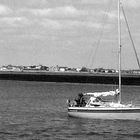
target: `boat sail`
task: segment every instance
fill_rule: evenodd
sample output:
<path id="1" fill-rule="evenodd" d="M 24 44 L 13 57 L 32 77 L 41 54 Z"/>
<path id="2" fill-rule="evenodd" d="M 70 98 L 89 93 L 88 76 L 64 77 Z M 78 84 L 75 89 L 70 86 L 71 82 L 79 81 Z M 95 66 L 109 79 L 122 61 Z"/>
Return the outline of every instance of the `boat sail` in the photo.
<path id="1" fill-rule="evenodd" d="M 74 100 L 69 100 L 67 101 L 68 107 L 68 115 L 71 117 L 85 118 L 100 119 L 116 119 L 135 120 L 140 120 L 140 106 L 136 106 L 131 104 L 127 104 L 127 105 L 121 103 L 121 28 L 120 13 L 120 9 L 122 5 L 121 1 L 119 0 L 118 1 L 118 46 L 119 52 L 118 50 L 119 56 L 119 89 L 117 89 L 114 91 L 102 92 L 86 93 L 82 93 L 78 94 L 78 98 Z M 100 97 L 104 97 L 106 96 L 114 96 L 118 98 L 118 101 L 116 102 L 105 101 Z M 85 101 L 85 97 L 87 98 L 88 95 L 88 99 L 89 100 Z"/>

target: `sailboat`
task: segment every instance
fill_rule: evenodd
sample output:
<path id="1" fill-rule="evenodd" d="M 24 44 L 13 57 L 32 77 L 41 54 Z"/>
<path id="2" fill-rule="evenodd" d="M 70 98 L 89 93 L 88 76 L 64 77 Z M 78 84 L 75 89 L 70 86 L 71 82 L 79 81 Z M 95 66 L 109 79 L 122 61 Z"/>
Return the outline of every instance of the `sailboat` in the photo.
<path id="1" fill-rule="evenodd" d="M 119 0 L 118 1 L 118 40 L 119 52 L 118 50 L 119 56 L 119 84 L 118 89 L 117 89 L 114 91 L 100 92 L 82 93 L 78 94 L 78 98 L 74 100 L 67 100 L 68 110 L 68 116 L 73 117 L 81 118 L 100 119 L 109 119 L 136 120 L 140 120 L 140 106 L 136 106 L 132 104 L 122 104 L 121 97 L 121 55 L 121 28 L 120 13 L 120 9 L 122 5 L 121 1 Z M 112 101 L 106 101 L 101 98 L 107 96 L 114 96 L 118 98 L 118 99 L 116 102 Z M 85 99 L 86 97 L 87 101 Z"/>

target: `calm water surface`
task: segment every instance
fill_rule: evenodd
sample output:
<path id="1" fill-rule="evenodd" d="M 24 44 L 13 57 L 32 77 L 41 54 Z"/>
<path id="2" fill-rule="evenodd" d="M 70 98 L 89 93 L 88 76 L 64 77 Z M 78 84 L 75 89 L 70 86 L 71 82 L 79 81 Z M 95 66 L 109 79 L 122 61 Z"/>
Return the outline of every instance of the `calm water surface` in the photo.
<path id="1" fill-rule="evenodd" d="M 82 84 L 75 84 L 53 83 L 38 82 L 8 81 L 0 81 L 0 140 L 55 140 L 53 139 L 69 140 L 74 139 L 79 140 L 83 139 L 92 140 L 109 140 L 140 140 L 140 121 L 134 121 L 108 120 L 92 120 L 80 119 L 68 118 L 67 114 L 66 100 L 73 97 L 79 92 L 103 91 L 113 89 L 115 88 L 115 86 L 109 85 L 102 85 L 88 84 L 90 85 Z M 122 99 L 125 103 L 131 100 L 136 103 L 140 103 L 140 87 L 130 86 L 123 86 L 122 90 L 124 94 L 123 94 Z"/>

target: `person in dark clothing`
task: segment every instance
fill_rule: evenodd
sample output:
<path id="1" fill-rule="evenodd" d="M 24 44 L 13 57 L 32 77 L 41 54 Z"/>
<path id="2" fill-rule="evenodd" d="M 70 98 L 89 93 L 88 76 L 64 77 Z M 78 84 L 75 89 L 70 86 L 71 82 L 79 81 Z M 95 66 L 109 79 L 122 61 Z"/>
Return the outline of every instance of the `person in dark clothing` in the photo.
<path id="1" fill-rule="evenodd" d="M 85 104 L 85 100 L 82 93 L 79 93 L 77 98 L 75 100 L 77 104 L 76 106 L 80 107 L 78 106 L 82 107 L 85 106 L 86 102 Z"/>

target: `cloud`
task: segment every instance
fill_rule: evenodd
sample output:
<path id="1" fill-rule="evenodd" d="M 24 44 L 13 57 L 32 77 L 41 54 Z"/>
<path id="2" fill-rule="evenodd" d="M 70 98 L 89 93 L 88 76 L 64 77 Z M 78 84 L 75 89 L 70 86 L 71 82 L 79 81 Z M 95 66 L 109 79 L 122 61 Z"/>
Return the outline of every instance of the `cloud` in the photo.
<path id="1" fill-rule="evenodd" d="M 98 23 L 94 23 L 90 21 L 85 21 L 71 20 L 60 20 L 46 19 L 41 20 L 43 21 L 38 21 L 38 24 L 45 26 L 44 27 L 56 29 L 74 29 L 83 28 L 81 29 L 86 28 L 100 28 L 101 26 L 102 25 Z"/>
<path id="2" fill-rule="evenodd" d="M 118 11 L 114 10 L 111 12 L 100 12 L 103 14 L 107 16 L 109 18 L 107 19 L 113 20 L 114 19 L 118 19 Z M 123 22 L 124 18 L 122 14 L 121 13 L 120 18 Z"/>
<path id="3" fill-rule="evenodd" d="M 114 11 L 110 12 L 100 12 L 105 15 L 110 19 L 112 20 L 113 19 L 117 19 L 118 18 L 118 14 L 117 11 Z"/>
<path id="4" fill-rule="evenodd" d="M 21 26 L 25 25 L 24 26 L 29 24 L 29 20 L 25 17 L 4 17 L 0 18 L 0 25 L 4 27 L 5 26 L 14 27 Z"/>
<path id="5" fill-rule="evenodd" d="M 6 14 L 10 13 L 12 14 L 0 17 L 0 26 L 7 27 L 15 27 L 13 28 L 20 27 L 25 27 L 30 26 L 32 30 L 34 26 L 35 27 L 44 27 L 44 28 L 57 30 L 58 29 L 83 29 L 81 28 L 87 29 L 94 28 L 96 29 L 101 28 L 101 24 L 97 22 L 100 21 L 95 17 L 99 17 L 103 14 L 100 14 L 100 12 L 97 12 L 97 9 L 79 9 L 71 5 L 69 7 L 68 5 L 50 8 L 19 8 L 13 10 L 3 5 L 0 5 L 0 13 Z M 44 0 L 42 0 L 42 2 L 47 2 Z M 86 20 L 84 20 L 85 18 L 86 16 Z"/>
<path id="6" fill-rule="evenodd" d="M 136 8 L 140 7 L 140 0 L 122 0 L 122 3 L 127 6 L 129 7 Z M 96 4 L 94 5 L 99 4 L 101 4 L 99 5 L 107 3 L 112 0 L 100 0 L 102 1 L 98 0 L 81 0 L 81 3 L 84 4 Z M 115 0 L 114 1 L 115 3 Z"/>
<path id="7" fill-rule="evenodd" d="M 10 8 L 4 5 L 0 5 L 0 15 L 6 15 L 11 13 L 12 11 Z"/>
<path id="8" fill-rule="evenodd" d="M 27 4 L 28 3 L 33 6 L 33 5 L 37 5 L 40 6 L 48 4 L 48 1 L 46 0 L 27 0 Z"/>
<path id="9" fill-rule="evenodd" d="M 125 0 L 123 1 L 124 5 L 125 5 L 129 7 L 135 8 L 139 8 L 140 6 L 140 0 Z"/>
<path id="10" fill-rule="evenodd" d="M 76 27 L 79 28 L 77 27 L 84 28 L 99 28 L 102 26 L 98 23 L 94 23 L 90 21 L 64 21 L 63 24 L 65 25 L 62 25 L 68 28 L 69 27 Z"/>
<path id="11" fill-rule="evenodd" d="M 45 19 L 40 20 L 42 21 L 38 21 L 38 25 L 39 23 L 40 25 L 49 29 L 51 28 L 52 29 L 61 29 L 62 28 L 62 24 L 60 24 L 57 20 Z"/>
<path id="12" fill-rule="evenodd" d="M 108 2 L 108 0 L 100 0 L 102 1 L 98 0 L 81 0 L 81 3 L 84 4 L 103 4 Z"/>
<path id="13" fill-rule="evenodd" d="M 63 7 L 50 8 L 38 9 L 22 9 L 22 12 L 28 12 L 36 16 L 42 16 L 57 17 L 62 17 L 73 16 L 71 17 L 75 16 L 78 16 L 86 14 L 84 11 L 78 10 L 74 7 L 72 6 L 65 6 Z"/>
<path id="14" fill-rule="evenodd" d="M 113 11 L 110 13 L 103 13 L 106 15 L 110 18 L 113 19 L 113 18 L 117 18 L 118 16 L 118 15 L 117 11 Z"/>

